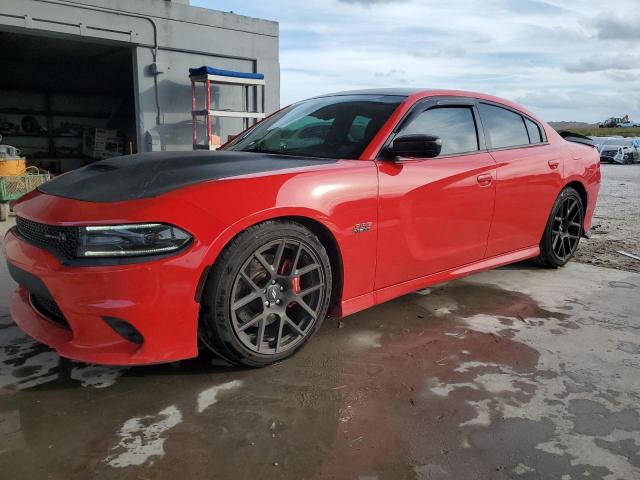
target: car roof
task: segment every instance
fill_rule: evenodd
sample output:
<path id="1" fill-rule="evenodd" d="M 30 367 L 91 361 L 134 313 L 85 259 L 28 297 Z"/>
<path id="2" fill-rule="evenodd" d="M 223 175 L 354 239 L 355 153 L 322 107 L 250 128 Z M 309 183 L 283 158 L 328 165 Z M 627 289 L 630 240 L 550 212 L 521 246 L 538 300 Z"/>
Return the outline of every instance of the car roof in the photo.
<path id="1" fill-rule="evenodd" d="M 317 98 L 333 96 L 360 95 L 382 95 L 401 96 L 408 97 L 424 91 L 424 89 L 414 88 L 378 88 L 374 89 L 366 89 L 335 92 L 325 94 L 317 96 Z"/>
<path id="2" fill-rule="evenodd" d="M 543 121 L 537 115 L 529 111 L 522 106 L 506 99 L 482 93 L 470 91 L 441 89 L 407 88 L 377 88 L 375 89 L 367 89 L 337 92 L 320 95 L 314 98 L 335 96 L 356 95 L 384 95 L 401 96 L 414 101 L 433 96 L 453 96 L 468 97 L 492 102 L 515 109 L 539 121 Z"/>
<path id="3" fill-rule="evenodd" d="M 494 99 L 500 103 L 512 103 L 507 100 L 478 92 L 444 89 L 407 88 L 376 88 L 374 89 L 348 90 L 348 91 L 335 92 L 319 95 L 315 98 L 334 96 L 359 95 L 381 95 L 402 96 L 406 97 L 415 96 L 421 97 L 436 96 L 460 96 L 484 99 Z"/>

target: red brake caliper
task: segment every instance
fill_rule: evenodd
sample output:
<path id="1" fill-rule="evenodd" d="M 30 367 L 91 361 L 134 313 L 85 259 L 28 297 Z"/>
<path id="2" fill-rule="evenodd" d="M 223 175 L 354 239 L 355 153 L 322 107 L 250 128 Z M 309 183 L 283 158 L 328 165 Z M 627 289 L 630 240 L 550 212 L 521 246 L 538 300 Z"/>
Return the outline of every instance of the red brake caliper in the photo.
<path id="1" fill-rule="evenodd" d="M 292 267 L 292 263 L 290 259 L 285 259 L 280 268 L 279 273 L 281 275 L 286 275 L 286 272 Z M 295 294 L 299 294 L 301 292 L 300 283 L 300 278 L 301 277 L 297 276 L 292 279 L 292 290 Z"/>
<path id="2" fill-rule="evenodd" d="M 300 283 L 300 278 L 301 277 L 297 276 L 292 279 L 292 289 L 295 294 L 299 294 L 301 292 Z"/>

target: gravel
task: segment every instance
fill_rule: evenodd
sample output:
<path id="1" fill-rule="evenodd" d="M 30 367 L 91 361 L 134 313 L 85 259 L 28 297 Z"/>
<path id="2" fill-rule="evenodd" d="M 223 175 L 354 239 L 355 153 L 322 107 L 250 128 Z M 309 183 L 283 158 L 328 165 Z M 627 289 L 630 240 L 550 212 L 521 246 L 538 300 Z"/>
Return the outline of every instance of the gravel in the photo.
<path id="1" fill-rule="evenodd" d="M 640 164 L 629 165 L 603 164 L 601 168 L 602 174 L 602 184 L 592 224 L 593 230 L 593 235 L 591 239 L 582 239 L 576 254 L 575 261 L 610 268 L 634 272 L 640 272 L 640 261 L 639 261 L 616 252 L 624 251 L 640 257 Z"/>

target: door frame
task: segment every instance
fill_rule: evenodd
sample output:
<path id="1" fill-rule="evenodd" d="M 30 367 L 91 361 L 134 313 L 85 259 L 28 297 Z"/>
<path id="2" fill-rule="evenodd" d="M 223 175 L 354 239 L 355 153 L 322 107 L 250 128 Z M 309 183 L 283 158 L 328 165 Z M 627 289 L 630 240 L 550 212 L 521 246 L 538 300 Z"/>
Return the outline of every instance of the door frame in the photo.
<path id="1" fill-rule="evenodd" d="M 471 108 L 476 128 L 478 141 L 478 150 L 470 152 L 444 155 L 429 159 L 429 161 L 435 161 L 456 156 L 461 156 L 483 152 L 488 152 L 488 147 L 485 132 L 481 117 L 477 106 L 478 100 L 472 97 L 456 96 L 434 96 L 418 100 L 402 118 L 397 123 L 375 156 L 375 161 L 378 162 L 390 161 L 382 156 L 382 152 L 391 144 L 403 127 L 409 123 L 422 113 L 433 108 L 442 107 L 467 107 Z"/>
<path id="2" fill-rule="evenodd" d="M 477 98 L 462 96 L 435 96 L 417 100 L 396 124 L 385 140 L 373 159 L 380 170 L 380 165 L 403 165 L 421 163 L 430 164 L 439 160 L 449 160 L 483 154 L 493 160 L 493 173 L 497 167 L 487 147 L 484 130 L 477 104 Z M 449 107 L 470 108 L 475 125 L 478 144 L 478 149 L 466 152 L 447 154 L 432 158 L 420 158 L 402 157 L 392 161 L 381 154 L 393 141 L 405 126 L 426 111 L 435 108 L 446 108 Z M 482 257 L 470 263 L 483 262 L 491 227 L 493 219 L 493 209 L 489 219 L 489 227 L 485 241 L 485 247 Z M 390 288 L 394 285 L 378 287 L 378 257 L 376 257 L 376 268 L 374 292 Z M 376 241 L 376 256 L 380 247 L 380 233 L 378 229 Z M 495 207 L 495 191 L 497 178 L 493 178 L 493 207 Z M 423 276 L 401 281 L 398 285 L 414 281 L 418 278 L 423 278 Z M 380 220 L 380 206 L 381 200 L 379 196 L 378 201 L 378 223 Z M 436 275 L 441 271 L 424 274 L 428 276 Z M 459 269 L 465 265 L 459 265 L 449 269 Z"/>

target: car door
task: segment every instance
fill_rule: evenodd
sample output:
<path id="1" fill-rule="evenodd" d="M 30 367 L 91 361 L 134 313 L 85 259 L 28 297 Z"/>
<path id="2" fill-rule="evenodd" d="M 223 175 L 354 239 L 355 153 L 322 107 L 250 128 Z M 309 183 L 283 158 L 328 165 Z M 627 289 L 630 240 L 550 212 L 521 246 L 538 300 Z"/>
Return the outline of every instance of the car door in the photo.
<path id="1" fill-rule="evenodd" d="M 484 257 L 493 210 L 495 190 L 495 162 L 486 150 L 474 99 L 455 98 L 429 99 L 418 104 L 400 124 L 388 142 L 403 135 L 414 134 L 436 135 L 442 139 L 442 153 L 436 158 L 398 158 L 377 160 L 379 175 L 379 209 L 376 289 L 382 288 L 480 260 Z"/>
<path id="2" fill-rule="evenodd" d="M 484 129 L 488 148 L 496 163 L 497 169 L 495 209 L 488 244 L 486 256 L 490 257 L 538 245 L 540 241 L 554 202 L 562 186 L 562 157 L 560 151 L 548 143 L 544 128 L 533 119 L 505 106 L 482 102 L 478 102 L 478 108 Z"/>

